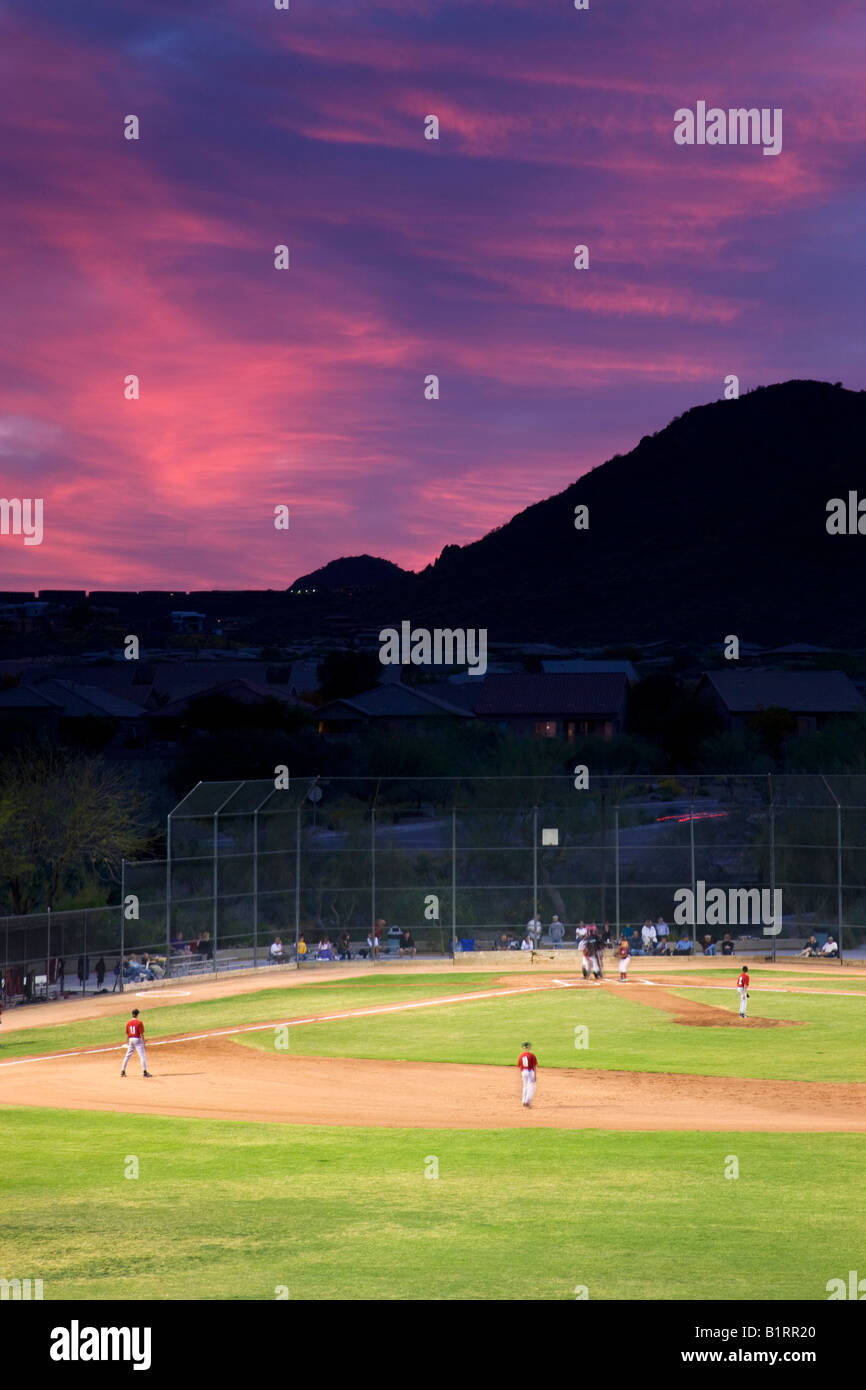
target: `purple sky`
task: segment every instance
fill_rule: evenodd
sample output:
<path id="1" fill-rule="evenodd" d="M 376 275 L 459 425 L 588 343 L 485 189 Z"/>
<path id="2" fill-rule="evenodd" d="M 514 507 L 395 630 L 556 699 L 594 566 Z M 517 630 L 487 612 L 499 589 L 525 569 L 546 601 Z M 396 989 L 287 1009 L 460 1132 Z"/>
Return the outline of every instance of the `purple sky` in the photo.
<path id="1" fill-rule="evenodd" d="M 43 545 L 0 535 L 0 587 L 280 587 L 339 554 L 370 552 L 418 569 L 448 544 L 472 540 L 693 406 L 722 396 L 725 375 L 738 373 L 742 390 L 795 376 L 864 388 L 865 10 L 860 0 L 731 0 L 727 3 L 592 0 L 584 13 L 565 0 L 294 1 L 286 13 L 267 0 L 89 0 L 0 0 L 0 449 L 3 496 L 44 498 Z M 708 105 L 783 108 L 783 153 L 766 158 L 759 147 L 677 147 L 673 139 L 675 109 Z M 273 247 L 285 241 L 292 254 L 288 273 L 273 269 Z M 290 505 L 291 530 L 274 531 L 273 507 Z M 141 400 L 123 400 L 126 374 L 140 375 Z M 590 270 L 573 270 L 575 244 L 589 244 Z M 140 141 L 123 139 L 123 117 L 140 116 Z M 441 400 L 424 400 L 426 374 L 439 374 Z M 440 141 L 424 140 L 424 116 L 440 117 Z"/>

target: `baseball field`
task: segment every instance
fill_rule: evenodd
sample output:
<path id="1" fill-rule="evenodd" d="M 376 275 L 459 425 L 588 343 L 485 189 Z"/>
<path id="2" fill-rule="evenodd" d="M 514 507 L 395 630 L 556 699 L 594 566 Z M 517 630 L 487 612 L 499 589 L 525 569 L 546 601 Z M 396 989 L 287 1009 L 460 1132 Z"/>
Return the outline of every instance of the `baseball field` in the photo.
<path id="1" fill-rule="evenodd" d="M 866 972 L 784 964 L 754 968 L 747 1021 L 737 1016 L 736 962 L 633 961 L 630 982 L 584 983 L 564 961 L 542 960 L 525 969 L 420 962 L 273 971 L 19 1009 L 3 1015 L 0 1096 L 4 1133 L 3 1262 L 22 1276 L 43 1279 L 44 1299 L 436 1299 L 823 1300 L 828 1281 L 862 1265 L 866 1225 L 859 1193 L 866 1154 Z M 134 1006 L 142 1010 L 151 1080 L 135 1056 L 121 1079 L 125 1021 Z M 540 1063 L 533 1107 L 521 1106 L 517 1057 L 528 1040 Z"/>

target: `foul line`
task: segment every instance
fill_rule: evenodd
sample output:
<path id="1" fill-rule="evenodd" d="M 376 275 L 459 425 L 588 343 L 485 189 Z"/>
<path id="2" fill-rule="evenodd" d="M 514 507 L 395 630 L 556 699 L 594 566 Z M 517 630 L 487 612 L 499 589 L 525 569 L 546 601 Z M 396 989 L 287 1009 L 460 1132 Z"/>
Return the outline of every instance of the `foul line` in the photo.
<path id="1" fill-rule="evenodd" d="M 146 1047 L 153 1047 L 278 1028 L 363 1017 L 426 1007 L 469 1002 L 479 999 L 497 998 L 534 992 L 550 991 L 551 984 L 499 990 L 361 1009 L 260 1024 L 239 1026 L 172 1038 L 145 1040 Z M 32 1063 L 91 1055 L 96 1055 L 125 1050 L 127 1043 L 99 1048 L 84 1048 L 59 1054 L 44 1054 L 0 1063 L 0 1069 Z"/>

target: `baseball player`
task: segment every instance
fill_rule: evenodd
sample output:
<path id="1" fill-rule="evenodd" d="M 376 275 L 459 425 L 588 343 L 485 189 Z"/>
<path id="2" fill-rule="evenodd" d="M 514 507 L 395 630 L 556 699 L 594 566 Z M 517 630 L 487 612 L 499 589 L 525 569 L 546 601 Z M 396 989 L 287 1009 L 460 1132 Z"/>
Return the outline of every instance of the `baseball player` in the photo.
<path id="1" fill-rule="evenodd" d="M 741 1018 L 745 1019 L 746 1015 L 749 981 L 748 967 L 744 966 L 738 978 L 737 985 L 740 1000 L 739 1013 Z"/>
<path id="2" fill-rule="evenodd" d="M 535 1093 L 538 1062 L 536 1057 L 530 1050 L 531 1044 L 526 1041 L 523 1045 L 524 1050 L 519 1057 L 517 1066 L 520 1070 L 522 1079 L 522 1106 L 529 1108 Z"/>
<path id="3" fill-rule="evenodd" d="M 623 938 L 618 949 L 619 963 L 619 976 L 620 982 L 627 982 L 627 972 L 631 953 L 629 939 Z"/>
<path id="4" fill-rule="evenodd" d="M 139 1018 L 139 1009 L 133 1009 L 131 1017 L 126 1026 L 126 1033 L 128 1040 L 127 1048 L 122 1067 L 121 1077 L 125 1077 L 127 1064 L 134 1050 L 137 1051 L 142 1064 L 143 1076 L 148 1079 L 152 1074 L 147 1071 L 144 1041 L 144 1027 Z"/>

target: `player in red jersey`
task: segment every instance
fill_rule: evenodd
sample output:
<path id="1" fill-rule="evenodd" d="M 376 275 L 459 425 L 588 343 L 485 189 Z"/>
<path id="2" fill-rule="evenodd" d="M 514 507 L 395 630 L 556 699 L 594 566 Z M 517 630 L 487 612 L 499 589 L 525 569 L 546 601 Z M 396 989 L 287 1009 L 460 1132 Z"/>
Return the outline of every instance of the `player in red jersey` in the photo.
<path id="1" fill-rule="evenodd" d="M 627 982 L 627 972 L 631 953 L 629 939 L 623 938 L 618 949 L 619 963 L 619 976 L 620 982 Z"/>
<path id="2" fill-rule="evenodd" d="M 522 1103 L 524 1107 L 530 1107 L 535 1093 L 538 1062 L 536 1056 L 530 1051 L 531 1043 L 525 1042 L 523 1046 L 524 1050 L 519 1057 L 517 1065 L 520 1070 L 522 1079 Z"/>
<path id="3" fill-rule="evenodd" d="M 126 1076 L 126 1067 L 134 1049 L 138 1054 L 141 1060 L 144 1078 L 152 1075 L 147 1071 L 144 1041 L 144 1027 L 139 1018 L 139 1009 L 133 1009 L 131 1017 L 126 1026 L 126 1032 L 128 1043 L 122 1067 L 121 1077 Z"/>
<path id="4" fill-rule="evenodd" d="M 746 1014 L 747 1002 L 748 997 L 749 979 L 748 967 L 744 966 L 738 978 L 737 984 L 740 1000 L 739 1014 L 741 1018 L 746 1019 Z"/>

